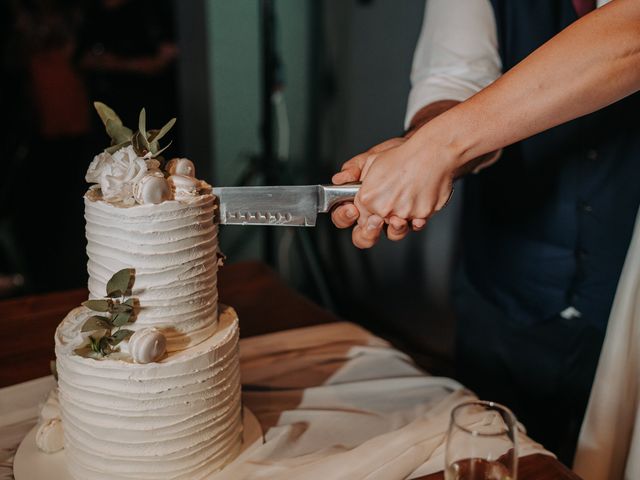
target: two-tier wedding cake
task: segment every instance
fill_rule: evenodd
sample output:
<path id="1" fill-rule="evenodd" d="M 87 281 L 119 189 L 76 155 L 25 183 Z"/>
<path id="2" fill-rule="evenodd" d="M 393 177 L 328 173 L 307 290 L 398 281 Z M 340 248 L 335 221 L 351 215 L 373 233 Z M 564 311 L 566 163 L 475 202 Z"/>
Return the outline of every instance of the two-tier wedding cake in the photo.
<path id="1" fill-rule="evenodd" d="M 174 121 L 159 130 L 146 130 L 144 109 L 136 133 L 125 127 L 115 113 L 103 104 L 95 104 L 112 140 L 112 146 L 93 160 L 86 175 L 91 185 L 85 197 L 85 210 L 90 300 L 70 312 L 58 327 L 55 337 L 58 390 L 61 419 L 47 419 L 39 429 L 38 445 L 52 451 L 61 430 L 69 473 L 78 480 L 153 479 L 202 479 L 224 466 L 238 454 L 242 438 L 237 316 L 230 307 L 219 307 L 216 283 L 219 259 L 214 197 L 208 184 L 196 178 L 193 163 L 186 159 L 174 159 L 162 166 L 158 141 L 167 133 Z"/>

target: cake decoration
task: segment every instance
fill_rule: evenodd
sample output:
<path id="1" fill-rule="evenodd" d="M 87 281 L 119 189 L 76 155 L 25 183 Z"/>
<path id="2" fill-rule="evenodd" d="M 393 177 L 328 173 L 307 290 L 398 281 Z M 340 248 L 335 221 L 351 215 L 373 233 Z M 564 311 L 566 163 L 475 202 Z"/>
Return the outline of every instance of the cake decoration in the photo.
<path id="1" fill-rule="evenodd" d="M 158 130 L 154 129 L 146 131 L 146 111 L 142 109 L 139 116 L 138 129 L 134 132 L 123 124 L 118 115 L 108 106 L 100 102 L 95 102 L 94 105 L 111 139 L 111 146 L 96 156 L 90 165 L 85 178 L 89 182 L 97 185 L 104 201 L 125 206 L 132 206 L 136 204 L 157 204 L 172 199 L 172 192 L 161 169 L 164 160 L 161 155 L 171 144 L 161 147 L 159 142 L 171 129 L 175 123 L 175 117 Z M 176 173 L 195 177 L 195 168 L 192 162 L 185 158 L 177 158 L 168 162 L 167 176 Z"/>
<path id="2" fill-rule="evenodd" d="M 134 187 L 141 179 L 147 175 L 149 169 L 145 158 L 138 157 L 131 145 L 120 149 L 112 154 L 103 152 L 96 156 L 90 166 L 85 178 L 90 183 L 98 183 L 104 200 L 113 203 L 121 203 L 127 205 L 135 204 L 134 193 Z"/>
<path id="3" fill-rule="evenodd" d="M 171 189 L 174 198 L 178 200 L 189 198 L 198 195 L 201 188 L 200 181 L 193 177 L 180 174 L 174 174 L 168 177 L 167 181 Z"/>
<path id="4" fill-rule="evenodd" d="M 38 422 L 39 423 L 35 438 L 38 449 L 46 453 L 55 453 L 63 448 L 63 428 L 61 418 L 57 389 L 53 389 L 49 394 L 47 400 L 42 406 L 40 410 Z"/>
<path id="5" fill-rule="evenodd" d="M 63 430 L 61 418 L 52 418 L 41 424 L 36 432 L 36 446 L 42 451 L 46 453 L 54 453 L 64 448 L 63 437 Z"/>
<path id="6" fill-rule="evenodd" d="M 115 273 L 107 283 L 107 296 L 103 299 L 90 299 L 81 304 L 90 310 L 102 313 L 107 315 L 93 315 L 87 318 L 82 326 L 81 331 L 90 333 L 84 340 L 84 344 L 75 350 L 76 354 L 87 357 L 96 358 L 101 358 L 115 351 L 116 346 L 134 334 L 132 330 L 121 328 L 126 325 L 134 322 L 139 308 L 139 302 L 137 298 L 131 297 L 125 299 L 125 296 L 130 295 L 135 281 L 135 269 L 127 268 Z"/>
<path id="7" fill-rule="evenodd" d="M 138 129 L 135 133 L 129 128 L 123 125 L 122 121 L 113 109 L 101 102 L 94 102 L 94 106 L 104 125 L 107 132 L 111 139 L 111 146 L 104 151 L 107 153 L 112 154 L 121 149 L 131 145 L 138 156 L 144 158 L 154 158 L 159 157 L 162 152 L 168 148 L 171 142 L 163 148 L 160 147 L 158 142 L 169 132 L 177 120 L 173 118 L 168 122 L 159 130 L 146 130 L 146 112 L 144 108 L 140 111 Z"/>
<path id="8" fill-rule="evenodd" d="M 158 204 L 173 198 L 171 190 L 166 179 L 161 175 L 150 173 L 142 177 L 134 186 L 133 192 L 136 202 L 140 204 Z"/>
<path id="9" fill-rule="evenodd" d="M 126 347 L 134 362 L 142 364 L 152 363 L 160 359 L 166 353 L 166 338 L 161 331 L 152 327 L 142 329 L 135 332 L 130 338 Z"/>
<path id="10" fill-rule="evenodd" d="M 186 158 L 174 158 L 167 163 L 166 167 L 166 171 L 171 175 L 182 175 L 195 178 L 195 167 L 192 161 Z"/>
<path id="11" fill-rule="evenodd" d="M 173 119 L 159 130 L 146 130 L 146 112 L 142 109 L 136 132 L 124 126 L 118 116 L 105 104 L 94 104 L 111 138 L 111 146 L 94 158 L 86 177 L 91 184 L 84 197 L 88 261 L 87 265 L 89 300 L 69 312 L 56 329 L 55 344 L 60 416 L 42 422 L 39 442 L 44 450 L 59 448 L 58 438 L 63 435 L 65 464 L 73 480 L 135 480 L 156 479 L 191 480 L 208 478 L 238 456 L 242 443 L 241 391 L 238 347 L 239 329 L 237 314 L 229 307 L 219 308 L 217 282 L 220 259 L 216 213 L 217 207 L 211 186 L 195 177 L 194 162 L 180 157 L 165 163 L 159 142 L 174 124 Z"/>

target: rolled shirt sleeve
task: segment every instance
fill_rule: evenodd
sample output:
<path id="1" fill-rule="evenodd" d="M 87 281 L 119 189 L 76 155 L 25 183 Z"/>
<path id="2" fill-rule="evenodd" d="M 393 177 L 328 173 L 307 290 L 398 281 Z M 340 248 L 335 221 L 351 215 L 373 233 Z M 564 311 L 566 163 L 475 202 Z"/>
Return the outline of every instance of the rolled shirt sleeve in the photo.
<path id="1" fill-rule="evenodd" d="M 424 106 L 440 100 L 454 100 L 463 101 L 494 81 L 500 76 L 502 67 L 498 50 L 496 22 L 492 6 L 488 0 L 426 0 L 424 19 L 414 55 L 411 74 L 411 87 L 405 119 L 405 128 L 408 128 L 413 117 Z"/>

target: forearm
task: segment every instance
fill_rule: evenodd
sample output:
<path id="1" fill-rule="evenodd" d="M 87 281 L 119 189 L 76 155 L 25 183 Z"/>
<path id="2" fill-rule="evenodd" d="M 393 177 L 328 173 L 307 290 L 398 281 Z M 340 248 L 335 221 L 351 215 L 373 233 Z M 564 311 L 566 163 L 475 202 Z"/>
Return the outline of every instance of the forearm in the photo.
<path id="1" fill-rule="evenodd" d="M 418 131 L 414 137 L 421 137 L 428 144 L 440 145 L 454 153 L 458 167 L 480 156 L 557 125 L 604 107 L 640 89 L 640 2 L 636 0 L 616 0 L 576 22 L 541 47 L 491 85 L 470 99 L 440 115 Z"/>
<path id="2" fill-rule="evenodd" d="M 461 103 L 460 101 L 452 100 L 441 100 L 427 105 L 421 109 L 413 116 L 408 129 L 405 134 L 405 138 L 409 138 L 415 134 L 419 129 L 438 116 Z M 481 155 L 465 163 L 466 164 L 458 169 L 456 176 L 462 176 L 469 173 L 476 173 L 481 170 L 494 163 L 499 156 L 500 150 L 489 152 Z"/>

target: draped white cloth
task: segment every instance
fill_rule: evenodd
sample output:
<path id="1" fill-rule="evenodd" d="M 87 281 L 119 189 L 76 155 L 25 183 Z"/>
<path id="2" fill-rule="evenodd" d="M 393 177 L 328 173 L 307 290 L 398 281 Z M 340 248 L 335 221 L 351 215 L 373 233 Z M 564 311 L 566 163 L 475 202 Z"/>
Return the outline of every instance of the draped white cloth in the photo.
<path id="1" fill-rule="evenodd" d="M 636 219 L 636 225 L 618 285 L 597 370 L 579 440 L 578 448 L 573 470 L 586 480 L 640 480 L 640 212 Z"/>
<path id="2" fill-rule="evenodd" d="M 451 409 L 461 402 L 476 398 L 453 379 L 429 376 L 417 368 L 407 356 L 364 329 L 349 323 L 334 323 L 240 340 L 241 370 L 243 385 L 243 403 L 258 417 L 265 433 L 265 441 L 254 444 L 221 472 L 208 480 L 317 479 L 380 479 L 389 480 L 410 478 L 443 470 L 444 464 L 444 442 Z M 0 480 L 11 479 L 12 455 L 20 440 L 36 422 L 38 403 L 43 401 L 54 383 L 50 376 L 0 390 Z M 519 438 L 520 456 L 536 453 L 550 454 L 522 433 Z M 468 424 L 479 422 L 480 418 L 468 417 Z"/>
<path id="3" fill-rule="evenodd" d="M 242 340 L 241 349 L 241 369 L 243 376 L 244 403 L 258 416 L 266 432 L 264 444 L 255 445 L 214 478 L 220 480 L 304 479 L 308 480 L 345 479 L 390 480 L 412 478 L 443 470 L 445 437 L 451 411 L 458 403 L 475 399 L 474 395 L 452 379 L 429 376 L 418 369 L 408 357 L 360 327 L 346 323 L 336 323 Z M 519 438 L 520 456 L 536 453 L 549 453 L 522 433 Z M 464 420 L 470 425 L 481 420 L 478 416 Z"/>

